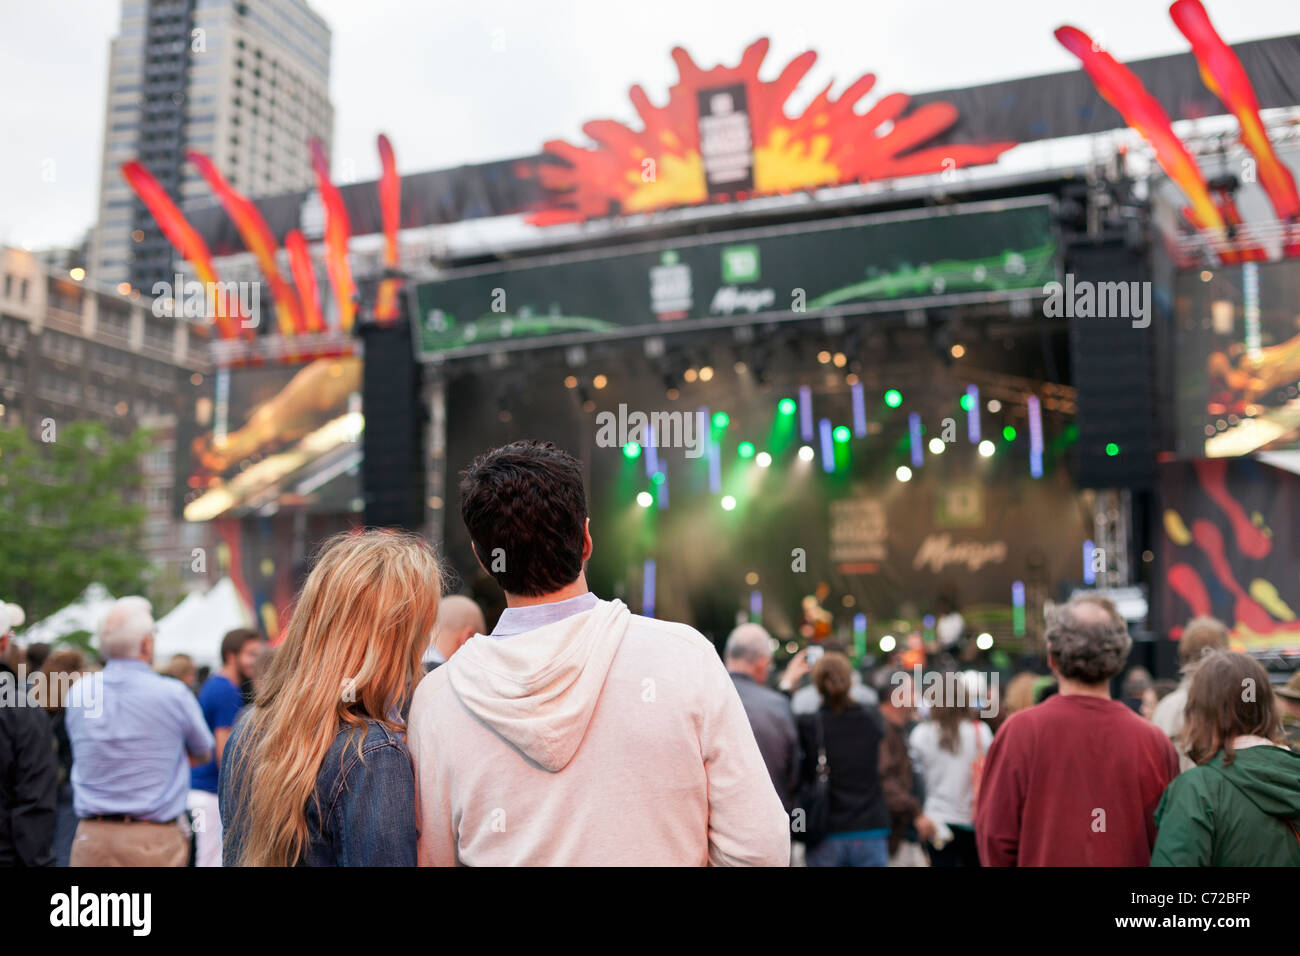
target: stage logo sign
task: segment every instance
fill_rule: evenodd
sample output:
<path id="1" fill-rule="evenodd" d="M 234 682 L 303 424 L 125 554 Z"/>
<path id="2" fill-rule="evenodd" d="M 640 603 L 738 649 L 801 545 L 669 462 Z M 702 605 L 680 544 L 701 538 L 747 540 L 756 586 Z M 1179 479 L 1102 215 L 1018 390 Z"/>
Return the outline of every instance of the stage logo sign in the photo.
<path id="1" fill-rule="evenodd" d="M 927 535 L 913 558 L 913 567 L 919 570 L 927 568 L 938 575 L 950 566 L 960 566 L 973 573 L 991 564 L 1000 564 L 1006 560 L 1008 550 L 1005 542 L 954 541 L 948 532 Z"/>
<path id="2" fill-rule="evenodd" d="M 838 98 L 823 90 L 799 115 L 787 115 L 786 103 L 818 59 L 816 53 L 808 50 L 787 63 L 770 82 L 758 76 L 771 44 L 763 37 L 746 48 L 737 66 L 701 69 L 680 46 L 671 52 L 680 73 L 663 106 L 653 105 L 643 88 L 634 85 L 629 96 L 642 124 L 639 129 L 608 119 L 583 125 L 592 147 L 556 140 L 544 143 L 544 163 L 519 165 L 518 175 L 537 177 L 544 194 L 528 221 L 545 225 L 789 193 L 826 187 L 947 171 L 996 162 L 1016 141 L 953 142 L 952 132 L 959 120 L 959 108 L 945 100 L 931 100 L 914 106 L 909 95 L 895 92 L 878 98 L 872 108 L 857 109 L 876 87 L 876 77 L 868 72 L 849 84 Z"/>
<path id="3" fill-rule="evenodd" d="M 830 539 L 831 561 L 837 564 L 856 564 L 862 562 L 884 562 L 888 556 L 888 529 L 886 511 L 880 499 L 864 498 L 852 498 L 830 502 Z"/>

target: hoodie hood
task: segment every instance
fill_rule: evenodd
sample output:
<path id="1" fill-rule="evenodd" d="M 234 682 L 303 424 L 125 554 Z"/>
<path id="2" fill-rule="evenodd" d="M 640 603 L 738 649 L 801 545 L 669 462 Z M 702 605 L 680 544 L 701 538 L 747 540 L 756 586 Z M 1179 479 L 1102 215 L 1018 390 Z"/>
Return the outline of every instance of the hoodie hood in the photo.
<path id="1" fill-rule="evenodd" d="M 1222 766 L 1222 754 L 1216 756 L 1212 764 L 1221 773 L 1264 813 L 1289 819 L 1300 820 L 1300 753 L 1279 747 L 1261 745 L 1235 751 L 1233 763 L 1227 767 Z"/>
<path id="2" fill-rule="evenodd" d="M 465 707 L 476 717 L 524 755 L 549 772 L 558 772 L 569 764 L 584 737 L 612 662 L 629 628 L 632 616 L 622 601 L 600 601 L 594 608 L 538 629 L 500 639 L 476 634 L 446 664 L 450 686 Z"/>

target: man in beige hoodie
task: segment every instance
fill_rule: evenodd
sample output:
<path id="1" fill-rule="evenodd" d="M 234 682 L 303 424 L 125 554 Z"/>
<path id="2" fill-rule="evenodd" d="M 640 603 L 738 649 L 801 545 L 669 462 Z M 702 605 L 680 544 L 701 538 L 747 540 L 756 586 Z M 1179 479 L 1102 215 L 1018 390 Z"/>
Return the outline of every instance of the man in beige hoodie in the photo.
<path id="1" fill-rule="evenodd" d="M 603 601 L 587 590 L 584 567 L 592 549 L 580 464 L 550 443 L 518 442 L 481 455 L 462 476 L 462 513 L 478 561 L 506 591 L 507 607 L 491 635 L 476 635 L 420 684 L 410 710 L 408 743 L 416 765 L 420 865 L 788 865 L 790 824 L 767 771 L 739 697 L 713 644 L 691 627 L 635 616 L 619 601 Z"/>

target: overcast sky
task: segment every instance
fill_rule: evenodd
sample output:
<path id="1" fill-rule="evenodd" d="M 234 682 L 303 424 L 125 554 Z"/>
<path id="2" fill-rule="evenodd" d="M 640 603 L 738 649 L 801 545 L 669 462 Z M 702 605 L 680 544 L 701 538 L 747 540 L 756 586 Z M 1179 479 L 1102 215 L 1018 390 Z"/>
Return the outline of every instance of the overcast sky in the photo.
<path id="1" fill-rule="evenodd" d="M 877 92 L 920 92 L 1079 68 L 1052 36 L 1053 28 L 1068 22 L 1092 34 L 1123 61 L 1188 50 L 1167 14 L 1168 0 L 895 0 L 664 0 L 629 2 L 622 0 L 308 0 L 333 28 L 331 92 L 335 108 L 334 169 L 347 159 L 359 180 L 378 175 L 375 135 L 382 131 L 391 136 L 401 173 L 535 153 L 550 137 L 582 141 L 580 125 L 591 118 L 635 119 L 626 90 L 639 82 L 658 105 L 677 74 L 668 53 L 675 44 L 685 47 L 700 66 L 734 65 L 745 45 L 762 35 L 772 39 L 763 77 L 769 80 L 793 56 L 809 47 L 820 54 L 817 64 L 791 102 L 796 109 L 832 79 L 835 93 L 866 71 L 878 75 Z M 95 217 L 109 40 L 118 28 L 118 0 L 0 0 L 0 234 L 0 243 L 44 246 L 77 242 Z M 1212 18 L 1228 43 L 1300 32 L 1300 3 L 1295 0 L 1204 0 Z"/>

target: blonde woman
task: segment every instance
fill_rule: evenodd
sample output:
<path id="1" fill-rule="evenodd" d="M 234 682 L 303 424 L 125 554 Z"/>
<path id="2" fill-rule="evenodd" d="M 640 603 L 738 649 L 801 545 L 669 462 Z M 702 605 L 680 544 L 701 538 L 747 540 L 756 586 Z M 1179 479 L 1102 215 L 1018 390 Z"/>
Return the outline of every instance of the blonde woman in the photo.
<path id="1" fill-rule="evenodd" d="M 304 586 L 284 640 L 262 682 L 255 701 L 233 729 L 219 776 L 220 814 L 225 827 L 223 865 L 395 866 L 416 864 L 415 784 L 402 715 L 423 672 L 421 660 L 437 615 L 441 584 L 439 565 L 429 545 L 418 536 L 384 531 L 341 534 L 327 541 Z"/>

